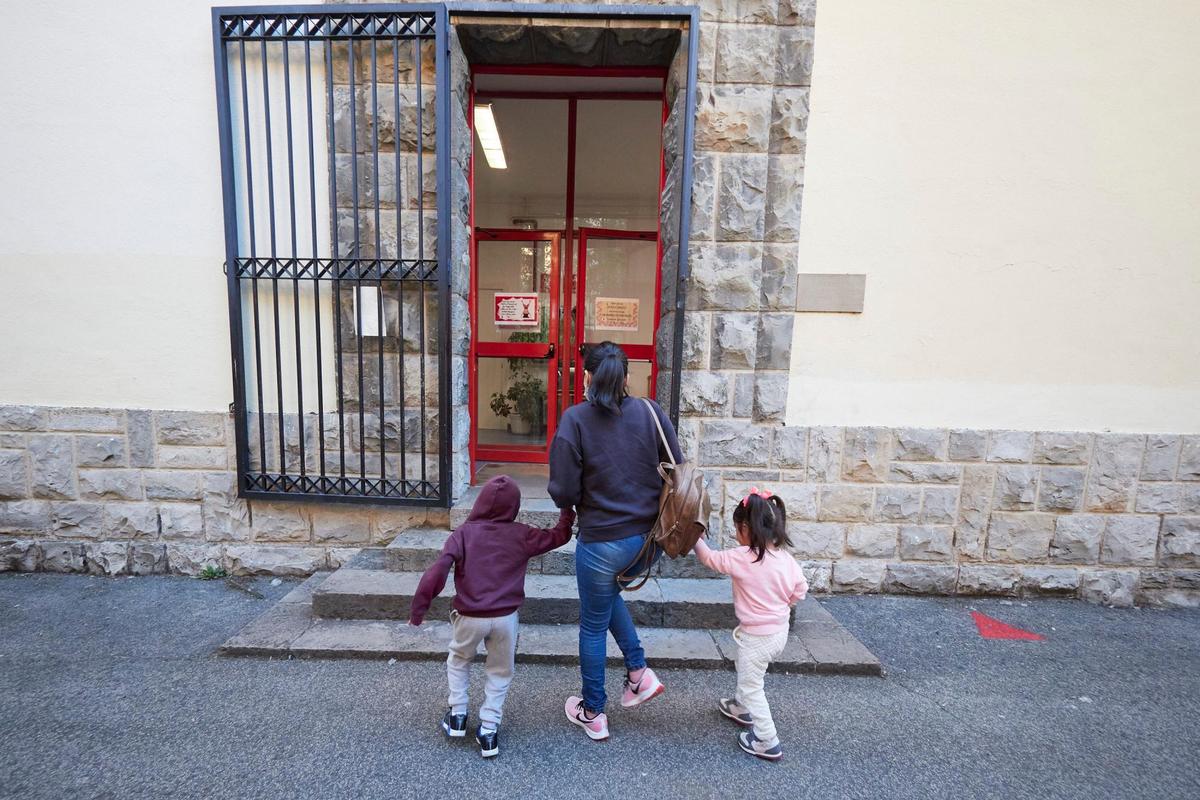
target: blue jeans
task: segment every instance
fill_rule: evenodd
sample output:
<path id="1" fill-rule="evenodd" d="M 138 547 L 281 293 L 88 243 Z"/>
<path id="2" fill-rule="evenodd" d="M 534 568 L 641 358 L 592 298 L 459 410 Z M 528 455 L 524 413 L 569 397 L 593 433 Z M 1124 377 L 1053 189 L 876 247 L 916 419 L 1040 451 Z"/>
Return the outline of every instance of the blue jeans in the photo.
<path id="1" fill-rule="evenodd" d="M 579 653 L 584 707 L 590 711 L 601 713 L 606 706 L 605 675 L 607 635 L 610 631 L 623 654 L 626 671 L 646 667 L 645 655 L 632 619 L 622 599 L 616 577 L 634 561 L 643 545 L 645 535 L 636 535 L 624 539 L 600 542 L 578 542 L 576 549 L 576 573 L 580 604 Z M 656 549 L 650 557 L 652 564 L 662 552 Z"/>

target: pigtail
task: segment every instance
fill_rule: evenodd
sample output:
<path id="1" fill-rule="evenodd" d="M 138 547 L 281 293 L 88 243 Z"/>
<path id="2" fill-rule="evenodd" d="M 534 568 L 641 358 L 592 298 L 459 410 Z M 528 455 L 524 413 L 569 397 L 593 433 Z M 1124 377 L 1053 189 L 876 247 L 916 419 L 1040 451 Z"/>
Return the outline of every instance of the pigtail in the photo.
<path id="1" fill-rule="evenodd" d="M 786 531 L 786 510 L 783 500 L 777 496 L 770 495 L 769 499 L 755 490 L 735 506 L 733 517 L 734 524 L 738 526 L 745 525 L 749 533 L 749 548 L 755 555 L 754 563 L 762 561 L 765 556 L 768 546 L 781 547 L 790 547 L 791 543 Z"/>
<path id="2" fill-rule="evenodd" d="M 776 548 L 791 548 L 791 542 L 786 530 L 786 510 L 784 502 L 779 495 L 774 495 L 770 498 L 770 502 L 774 507 L 773 543 Z"/>

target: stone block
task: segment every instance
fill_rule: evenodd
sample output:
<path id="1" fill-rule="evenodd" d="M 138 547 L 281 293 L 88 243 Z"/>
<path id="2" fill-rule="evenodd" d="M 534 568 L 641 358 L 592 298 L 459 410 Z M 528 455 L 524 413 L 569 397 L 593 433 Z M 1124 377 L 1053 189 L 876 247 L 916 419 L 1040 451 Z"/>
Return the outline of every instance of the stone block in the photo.
<path id="1" fill-rule="evenodd" d="M 822 521 L 870 521 L 874 500 L 874 490 L 870 487 L 847 485 L 831 485 L 820 488 L 818 519 Z"/>
<path id="2" fill-rule="evenodd" d="M 313 536 L 314 542 L 335 545 L 365 545 L 371 540 L 371 518 L 369 513 L 350 507 L 336 507 L 328 508 L 314 507 L 311 512 Z"/>
<path id="3" fill-rule="evenodd" d="M 1040 471 L 1040 485 L 1038 493 L 1037 506 L 1038 511 L 1080 511 L 1082 504 L 1086 469 L 1076 467 L 1042 467 Z"/>
<path id="4" fill-rule="evenodd" d="M 880 590 L 885 575 L 886 563 L 882 561 L 875 561 L 850 559 L 837 561 L 833 565 L 832 580 L 831 585 L 833 590 L 840 592 L 874 593 Z"/>
<path id="5" fill-rule="evenodd" d="M 1087 464 L 1090 457 L 1092 436 L 1088 433 L 1074 432 L 1043 432 L 1035 433 L 1033 452 L 1033 462 L 1038 464 L 1071 465 Z"/>
<path id="6" fill-rule="evenodd" d="M 76 435 L 75 439 L 76 463 L 79 467 L 115 468 L 126 467 L 128 463 L 125 437 L 109 435 Z"/>
<path id="7" fill-rule="evenodd" d="M 956 585 L 958 567 L 951 565 L 917 564 L 892 563 L 887 565 L 882 589 L 886 592 L 906 594 L 953 594 Z"/>
<path id="8" fill-rule="evenodd" d="M 0 545 L 0 572 L 10 571 L 23 572 L 31 572 L 36 570 L 40 564 L 41 554 L 40 548 L 37 542 L 32 540 L 1 540 Z"/>
<path id="9" fill-rule="evenodd" d="M 920 516 L 922 501 L 920 488 L 911 486 L 880 486 L 876 491 L 875 502 L 872 517 L 878 521 L 918 521 Z"/>
<path id="10" fill-rule="evenodd" d="M 776 36 L 774 27 L 745 27 L 722 24 L 718 29 L 716 45 L 715 80 L 721 83 L 771 84 L 773 79 Z"/>
<path id="11" fill-rule="evenodd" d="M 1200 435 L 1181 437 L 1181 448 L 1177 474 L 1177 479 L 1181 481 L 1200 481 Z"/>
<path id="12" fill-rule="evenodd" d="M 764 309 L 780 310 L 788 312 L 785 316 L 792 318 L 796 303 L 797 283 L 797 254 L 795 245 L 787 244 L 765 244 L 763 250 L 760 284 L 760 307 Z M 790 340 L 788 350 L 790 354 Z"/>
<path id="13" fill-rule="evenodd" d="M 790 357 L 794 315 L 786 313 L 769 313 L 758 315 L 758 329 L 756 359 L 756 370 L 788 370 L 790 366 Z"/>
<path id="14" fill-rule="evenodd" d="M 0 405 L 0 431 L 38 431 L 45 430 L 47 425 L 47 415 L 46 410 L 30 406 L 12 406 Z"/>
<path id="15" fill-rule="evenodd" d="M 699 416 L 726 416 L 730 406 L 729 389 L 729 377 L 723 373 L 707 370 L 683 370 L 680 377 L 680 405 L 681 413 Z"/>
<path id="16" fill-rule="evenodd" d="M 147 410 L 129 410 L 127 414 L 127 439 L 130 466 L 137 467 L 152 467 L 155 463 L 155 436 L 152 412 Z"/>
<path id="17" fill-rule="evenodd" d="M 19 501 L 0 501 L 0 534 L 14 534 L 27 536 L 44 534 L 50 530 L 52 522 L 50 505 L 47 501 L 37 500 L 21 500 Z"/>
<path id="18" fill-rule="evenodd" d="M 268 546 L 258 545 L 230 545 L 225 547 L 225 556 L 228 570 L 235 575 L 256 575 L 305 576 L 325 567 L 326 557 L 324 549 L 312 547 Z"/>
<path id="19" fill-rule="evenodd" d="M 103 538 L 104 531 L 103 508 L 104 504 L 93 502 L 55 502 L 52 506 L 52 529 L 55 534 L 62 537 L 96 539 Z"/>
<path id="20" fill-rule="evenodd" d="M 792 544 L 792 552 L 798 557 L 804 559 L 836 559 L 843 555 L 845 535 L 845 526 L 841 524 L 820 522 L 801 522 L 788 525 L 788 534 Z"/>
<path id="21" fill-rule="evenodd" d="M 124 410 L 89 408 L 57 408 L 49 410 L 48 429 L 56 431 L 99 433 L 123 433 L 125 429 L 125 414 Z"/>
<path id="22" fill-rule="evenodd" d="M 228 468 L 228 460 L 226 448 L 216 446 L 175 446 L 163 445 L 158 448 L 158 458 L 157 465 L 162 468 L 177 469 L 223 470 Z"/>
<path id="23" fill-rule="evenodd" d="M 857 524 L 849 526 L 846 537 L 846 554 L 862 558 L 895 558 L 899 539 L 899 529 L 898 525 L 880 524 Z M 882 578 L 882 567 L 879 574 Z"/>
<path id="24" fill-rule="evenodd" d="M 1173 585 L 1179 588 L 1194 590 L 1200 589 L 1200 571 L 1194 570 L 1172 570 Z"/>
<path id="25" fill-rule="evenodd" d="M 1047 559 L 1051 540 L 1055 531 L 1055 519 L 1054 515 L 1031 512 L 993 512 L 988 529 L 986 554 L 988 560 L 1010 562 L 1041 562 Z"/>
<path id="26" fill-rule="evenodd" d="M 159 521 L 157 507 L 151 504 L 122 502 L 102 503 L 102 521 L 103 529 L 102 538 L 123 539 L 153 539 L 159 536 Z"/>
<path id="27" fill-rule="evenodd" d="M 741 313 L 721 313 L 713 315 L 711 351 L 711 365 L 718 369 L 753 369 L 755 364 L 757 343 L 757 314 Z"/>
<path id="28" fill-rule="evenodd" d="M 0 450 L 0 500 L 10 500 L 26 498 L 29 494 L 28 475 L 25 452 L 21 450 Z"/>
<path id="29" fill-rule="evenodd" d="M 799 239 L 804 179 L 804 155 L 778 154 L 769 156 L 768 166 L 765 229 L 766 240 L 774 242 L 794 242 Z"/>
<path id="30" fill-rule="evenodd" d="M 947 459 L 948 443 L 948 432 L 942 429 L 900 428 L 893 431 L 893 450 L 895 459 L 901 461 L 943 461 Z"/>
<path id="31" fill-rule="evenodd" d="M 808 583 L 810 593 L 828 593 L 831 589 L 832 563 L 828 561 L 821 561 L 805 560 L 800 562 L 802 570 Z"/>
<path id="32" fill-rule="evenodd" d="M 771 153 L 783 153 L 803 155 L 806 149 L 807 124 L 809 116 L 809 87 L 776 87 L 772 95 L 772 108 L 769 135 L 769 149 Z"/>
<path id="33" fill-rule="evenodd" d="M 1145 437 L 1140 435 L 1100 434 L 1095 437 L 1094 452 L 1085 494 L 1085 510 L 1096 512 L 1122 513 L 1131 510 L 1135 494 L 1137 476 L 1140 470 Z"/>
<path id="34" fill-rule="evenodd" d="M 1200 484 L 1190 483 L 1178 484 L 1179 492 L 1179 505 L 1180 513 L 1185 514 L 1200 514 Z"/>
<path id="35" fill-rule="evenodd" d="M 690 248 L 690 264 L 691 272 L 687 300 L 688 310 L 701 309 L 745 311 L 756 310 L 761 288 L 762 245 L 755 243 L 693 243 Z M 756 330 L 756 319 L 750 323 L 751 332 Z M 754 361 L 753 356 L 747 360 L 751 369 Z"/>
<path id="36" fill-rule="evenodd" d="M 1083 564 L 1094 564 L 1098 560 L 1105 523 L 1105 517 L 1100 515 L 1065 515 L 1057 517 L 1049 554 L 1050 561 L 1062 563 Z"/>
<path id="37" fill-rule="evenodd" d="M 203 477 L 201 473 L 190 471 L 160 470 L 146 470 L 141 473 L 146 498 L 154 500 L 200 500 L 204 497 Z"/>
<path id="38" fill-rule="evenodd" d="M 161 528 L 161 534 L 163 539 L 181 539 L 204 540 L 203 511 L 201 504 L 197 503 L 164 503 L 158 506 Z"/>
<path id="39" fill-rule="evenodd" d="M 927 524 L 947 524 L 952 525 L 957 522 L 959 489 L 953 486 L 929 486 L 924 489 L 921 513 L 919 518 L 920 522 Z"/>
<path id="40" fill-rule="evenodd" d="M 717 160 L 712 154 L 696 153 L 693 168 L 692 214 L 690 236 L 693 241 L 714 239 L 715 227 L 717 203 L 718 175 Z M 669 203 L 666 208 L 672 208 Z"/>
<path id="41" fill-rule="evenodd" d="M 1032 460 L 1033 440 L 1033 433 L 1025 431 L 1006 431 L 1000 430 L 991 432 L 987 457 L 987 461 L 1010 463 L 1028 463 Z"/>
<path id="42" fill-rule="evenodd" d="M 311 540 L 311 524 L 306 510 L 293 505 L 283 504 L 269 504 L 255 502 L 251 510 L 251 524 L 255 540 L 266 542 L 307 542 Z"/>
<path id="43" fill-rule="evenodd" d="M 1181 452 L 1182 441 L 1181 437 L 1170 435 L 1148 435 L 1146 441 L 1145 450 L 1139 475 L 1141 481 L 1174 481 Z"/>
<path id="44" fill-rule="evenodd" d="M 1200 516 L 1180 516 L 1163 518 L 1159 563 L 1164 566 L 1175 567 L 1200 567 Z"/>
<path id="45" fill-rule="evenodd" d="M 1136 588 L 1138 574 L 1136 570 L 1088 570 L 1081 575 L 1080 594 L 1084 601 L 1118 607 L 1131 607 L 1134 603 L 1134 592 Z"/>
<path id="46" fill-rule="evenodd" d="M 157 439 L 159 443 L 169 445 L 225 445 L 225 415 L 217 413 L 208 413 L 177 411 L 162 411 L 155 414 L 157 427 Z"/>
<path id="47" fill-rule="evenodd" d="M 126 469 L 80 469 L 78 474 L 79 495 L 85 499 L 120 500 L 140 500 L 144 498 L 140 470 Z"/>
<path id="48" fill-rule="evenodd" d="M 807 26 L 795 26 L 779 28 L 779 40 L 776 55 L 775 84 L 786 85 L 810 86 L 813 63 L 814 28 Z"/>
<path id="49" fill-rule="evenodd" d="M 810 484 L 770 481 L 775 493 L 785 505 L 787 518 L 793 520 L 815 521 L 817 517 L 817 487 Z M 739 498 L 731 498 L 735 505 Z"/>
<path id="50" fill-rule="evenodd" d="M 30 462 L 30 479 L 32 495 L 37 498 L 56 499 L 73 499 L 78 496 L 75 484 L 75 464 L 74 445 L 71 437 L 63 435 L 30 436 L 28 447 Z"/>
<path id="51" fill-rule="evenodd" d="M 129 545 L 125 542 L 106 542 L 88 543 L 84 545 L 84 557 L 86 571 L 94 575 L 115 576 L 121 575 L 127 572 L 129 565 Z"/>
<path id="52" fill-rule="evenodd" d="M 814 26 L 816 18 L 816 0 L 780 0 L 778 4 L 777 17 L 778 23 L 782 25 L 801 25 Z"/>
<path id="53" fill-rule="evenodd" d="M 720 188 L 717 196 L 716 239 L 722 241 L 762 241 L 764 237 L 765 216 L 767 205 L 768 177 L 768 157 L 764 154 L 729 154 L 721 159 L 719 167 Z"/>
<path id="54" fill-rule="evenodd" d="M 169 567 L 165 545 L 145 542 L 134 542 L 129 547 L 129 572 L 134 575 L 157 575 L 167 573 Z"/>
<path id="55" fill-rule="evenodd" d="M 166 544 L 167 570 L 173 574 L 195 577 L 207 567 L 220 568 L 224 561 L 224 550 L 220 545 L 202 544 L 188 544 L 171 542 Z"/>
<path id="56" fill-rule="evenodd" d="M 976 464 L 969 464 L 963 467 L 963 475 L 959 498 L 958 518 L 955 536 L 955 546 L 960 558 L 976 560 L 983 558 L 986 532 L 991 510 L 991 500 L 994 489 L 994 468 L 988 465 Z"/>
<path id="57" fill-rule="evenodd" d="M 760 372 L 755 374 L 753 418 L 757 422 L 782 422 L 786 408 L 788 388 L 788 372 L 774 372 L 766 373 Z"/>
<path id="58" fill-rule="evenodd" d="M 823 483 L 836 482 L 840 477 L 842 454 L 842 429 L 837 427 L 814 427 L 810 429 L 806 470 L 807 479 L 812 482 Z"/>
<path id="59" fill-rule="evenodd" d="M 1021 576 L 1019 569 L 1014 567 L 972 564 L 963 564 L 959 569 L 957 593 L 961 595 L 981 595 L 1014 596 L 1018 594 Z"/>
<path id="60" fill-rule="evenodd" d="M 1162 514 L 1174 514 L 1183 512 L 1180 489 L 1181 484 L 1151 482 L 1138 484 L 1135 503 L 1135 511 L 1139 513 Z"/>
<path id="61" fill-rule="evenodd" d="M 40 567 L 42 571 L 60 573 L 77 573 L 85 571 L 84 546 L 78 542 L 39 542 L 42 557 Z"/>
<path id="62" fill-rule="evenodd" d="M 1077 569 L 1066 567 L 1051 567 L 1036 566 L 1021 568 L 1021 587 L 1026 593 L 1073 595 L 1078 591 L 1080 580 L 1080 575 Z"/>
<path id="63" fill-rule="evenodd" d="M 204 521 L 205 538 L 210 541 L 247 541 L 250 537 L 250 512 L 247 503 L 233 495 L 219 492 L 206 492 L 202 505 L 202 513 Z"/>
<path id="64" fill-rule="evenodd" d="M 842 479 L 847 481 L 882 482 L 887 479 L 891 445 L 891 433 L 887 428 L 869 427 L 864 428 L 852 427 L 845 429 L 842 459 Z"/>
<path id="65" fill-rule="evenodd" d="M 948 441 L 948 459 L 952 461 L 983 461 L 987 454 L 988 438 L 986 432 L 966 429 L 956 429 L 949 432 Z"/>
<path id="66" fill-rule="evenodd" d="M 959 483 L 961 479 L 962 467 L 956 464 L 948 463 L 893 462 L 887 471 L 886 478 L 889 482 L 898 483 L 948 484 Z"/>
<path id="67" fill-rule="evenodd" d="M 712 87 L 698 87 L 695 132 L 695 147 L 699 151 L 742 152 L 766 153 L 769 143 L 769 132 L 772 113 L 772 92 L 768 86 L 717 85 Z"/>
<path id="68" fill-rule="evenodd" d="M 705 466 L 760 466 L 769 456 L 772 432 L 770 428 L 737 421 L 701 422 L 699 448 L 700 465 Z"/>
<path id="69" fill-rule="evenodd" d="M 784 426 L 775 431 L 771 461 L 772 465 L 783 469 L 804 470 L 807 463 L 808 427 L 792 427 Z"/>
<path id="70" fill-rule="evenodd" d="M 900 525 L 899 530 L 899 547 L 900 557 L 905 560 L 936 561 L 953 561 L 953 529 L 949 526 L 925 525 Z"/>

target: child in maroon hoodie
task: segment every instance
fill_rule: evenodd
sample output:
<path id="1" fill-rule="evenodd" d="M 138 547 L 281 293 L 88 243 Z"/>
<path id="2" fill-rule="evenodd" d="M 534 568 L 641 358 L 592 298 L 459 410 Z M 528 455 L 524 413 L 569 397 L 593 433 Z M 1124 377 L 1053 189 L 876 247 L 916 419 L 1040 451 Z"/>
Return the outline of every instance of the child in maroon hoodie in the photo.
<path id="1" fill-rule="evenodd" d="M 449 570 L 453 564 L 455 596 L 451 616 L 452 631 L 447 662 L 450 707 L 441 724 L 447 736 L 458 738 L 466 735 L 469 669 L 481 641 L 486 644 L 486 665 L 485 701 L 480 710 L 480 724 L 476 735 L 483 757 L 496 756 L 503 703 L 513 675 L 518 625 L 518 611 L 524 600 L 524 581 L 528 560 L 561 546 L 570 539 L 575 513 L 564 508 L 554 529 L 539 529 L 514 521 L 520 508 L 521 494 L 518 485 L 508 476 L 498 476 L 485 483 L 466 522 L 451 534 L 434 564 L 424 573 L 412 601 L 409 623 L 420 626 L 433 600 L 445 587 Z"/>

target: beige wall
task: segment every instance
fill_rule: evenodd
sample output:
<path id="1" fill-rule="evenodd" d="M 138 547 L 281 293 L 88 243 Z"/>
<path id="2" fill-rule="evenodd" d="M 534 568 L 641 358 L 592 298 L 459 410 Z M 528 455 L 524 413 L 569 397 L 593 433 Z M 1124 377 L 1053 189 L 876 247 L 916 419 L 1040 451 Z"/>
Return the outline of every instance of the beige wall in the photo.
<path id="1" fill-rule="evenodd" d="M 788 418 L 791 424 L 861 424 L 1200 432 L 1200 96 L 1195 83 L 1200 70 L 1200 15 L 1192 0 L 1153 0 L 1138 4 L 1108 0 L 995 0 L 905 3 L 864 0 L 820 4 L 799 261 L 801 272 L 867 273 L 863 315 L 800 314 L 796 319 Z"/>

